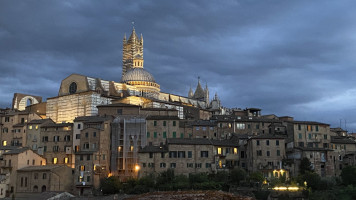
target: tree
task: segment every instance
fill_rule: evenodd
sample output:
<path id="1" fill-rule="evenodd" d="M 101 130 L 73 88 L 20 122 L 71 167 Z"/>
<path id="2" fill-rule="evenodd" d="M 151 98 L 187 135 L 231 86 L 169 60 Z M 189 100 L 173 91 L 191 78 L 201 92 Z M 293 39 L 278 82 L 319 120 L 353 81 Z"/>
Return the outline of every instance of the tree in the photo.
<path id="1" fill-rule="evenodd" d="M 101 179 L 100 187 L 102 191 L 103 194 L 114 194 L 119 192 L 122 186 L 120 181 L 118 177 L 114 176 L 112 176 L 107 178 Z"/>
<path id="2" fill-rule="evenodd" d="M 260 172 L 254 172 L 250 174 L 250 180 L 252 180 L 258 182 L 262 182 L 264 181 L 264 177 L 262 173 Z"/>
<path id="3" fill-rule="evenodd" d="M 246 171 L 244 169 L 239 168 L 232 170 L 230 173 L 230 179 L 231 183 L 239 185 L 240 181 L 245 180 L 246 176 Z"/>
<path id="4" fill-rule="evenodd" d="M 308 158 L 304 157 L 301 161 L 300 166 L 300 172 L 301 174 L 305 174 L 307 172 L 312 172 L 312 170 L 313 172 L 311 163 Z"/>
<path id="5" fill-rule="evenodd" d="M 348 185 L 356 185 L 356 167 L 354 166 L 348 166 L 344 168 L 343 167 L 341 174 L 343 184 Z"/>
<path id="6" fill-rule="evenodd" d="M 319 176 L 320 175 L 314 172 L 311 172 L 307 171 L 303 176 L 303 180 L 307 182 L 307 186 L 313 189 L 314 190 L 318 189 L 319 185 L 321 181 L 321 177 Z"/>

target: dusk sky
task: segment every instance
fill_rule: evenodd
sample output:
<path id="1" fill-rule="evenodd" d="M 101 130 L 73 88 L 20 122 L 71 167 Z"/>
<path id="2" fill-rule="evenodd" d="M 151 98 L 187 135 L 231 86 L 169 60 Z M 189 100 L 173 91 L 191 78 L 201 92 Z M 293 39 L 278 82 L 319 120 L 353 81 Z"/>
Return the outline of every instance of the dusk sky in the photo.
<path id="1" fill-rule="evenodd" d="M 122 41 L 124 34 L 130 35 L 133 21 L 137 33 L 142 33 L 144 40 L 144 68 L 152 74 L 164 92 L 187 96 L 190 86 L 195 89 L 199 75 L 203 84 L 208 84 L 211 99 L 217 91 L 224 107 L 257 107 L 262 109 L 262 114 L 275 114 L 279 116 L 293 116 L 296 120 L 317 121 L 331 124 L 332 127 L 341 126 L 351 131 L 356 131 L 356 1 L 299 0 L 261 1 L 248 0 L 244 1 L 227 0 L 223 1 L 189 0 L 172 1 L 162 0 L 123 1 L 109 0 L 92 1 L 86 0 L 65 1 L 31 0 L 0 0 L 0 108 L 11 107 L 13 93 L 17 92 L 41 96 L 45 98 L 57 96 L 61 80 L 74 73 L 120 82 L 122 67 Z"/>

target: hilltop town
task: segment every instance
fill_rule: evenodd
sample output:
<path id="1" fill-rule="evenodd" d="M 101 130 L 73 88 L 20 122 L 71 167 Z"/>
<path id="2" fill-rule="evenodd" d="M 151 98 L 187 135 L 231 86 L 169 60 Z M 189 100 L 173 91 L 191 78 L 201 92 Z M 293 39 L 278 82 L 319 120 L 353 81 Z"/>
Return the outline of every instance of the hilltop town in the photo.
<path id="1" fill-rule="evenodd" d="M 59 86 L 58 95 L 43 101 L 42 97 L 28 94 L 15 93 L 12 102 L 12 108 L 4 108 L 0 110 L 0 198 L 22 193 L 67 192 L 80 196 L 100 195 L 102 190 L 100 181 L 108 177 L 117 177 L 122 181 L 150 176 L 157 176 L 170 170 L 176 175 L 188 176 L 201 173 L 214 174 L 242 169 L 248 174 L 259 173 L 263 175 L 263 181 L 265 185 L 274 179 L 282 177 L 287 180 L 300 175 L 302 163 L 308 160 L 310 169 L 322 177 L 339 177 L 344 167 L 356 165 L 356 140 L 343 129 L 322 122 L 308 121 L 297 121 L 291 116 L 263 115 L 261 108 L 227 108 L 223 106 L 217 93 L 210 97 L 208 85 L 203 86 L 198 78 L 195 90 L 190 89 L 185 96 L 162 92 L 153 75 L 144 68 L 143 50 L 143 37 L 137 35 L 134 27 L 129 38 L 123 37 L 123 57 L 121 82 L 117 82 L 78 74 L 72 74 L 62 80 Z"/>

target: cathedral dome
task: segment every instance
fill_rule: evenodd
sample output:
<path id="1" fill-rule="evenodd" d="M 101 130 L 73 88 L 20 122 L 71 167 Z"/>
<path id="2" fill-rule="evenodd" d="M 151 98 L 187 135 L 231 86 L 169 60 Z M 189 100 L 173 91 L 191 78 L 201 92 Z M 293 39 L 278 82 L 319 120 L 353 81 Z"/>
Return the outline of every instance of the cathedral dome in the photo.
<path id="1" fill-rule="evenodd" d="M 155 83 L 155 80 L 153 76 L 148 72 L 145 69 L 141 68 L 133 68 L 126 72 L 125 74 L 122 78 L 122 82 L 125 83 L 127 83 L 131 81 L 140 81 L 151 82 Z"/>

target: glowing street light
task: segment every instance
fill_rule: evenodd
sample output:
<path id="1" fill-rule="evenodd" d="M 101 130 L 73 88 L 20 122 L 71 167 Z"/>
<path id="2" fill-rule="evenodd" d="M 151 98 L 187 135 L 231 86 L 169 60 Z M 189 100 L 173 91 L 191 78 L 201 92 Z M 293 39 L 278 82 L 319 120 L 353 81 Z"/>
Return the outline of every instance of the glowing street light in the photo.
<path id="1" fill-rule="evenodd" d="M 137 163 L 135 166 L 135 171 L 139 171 L 140 169 L 140 167 Z"/>

